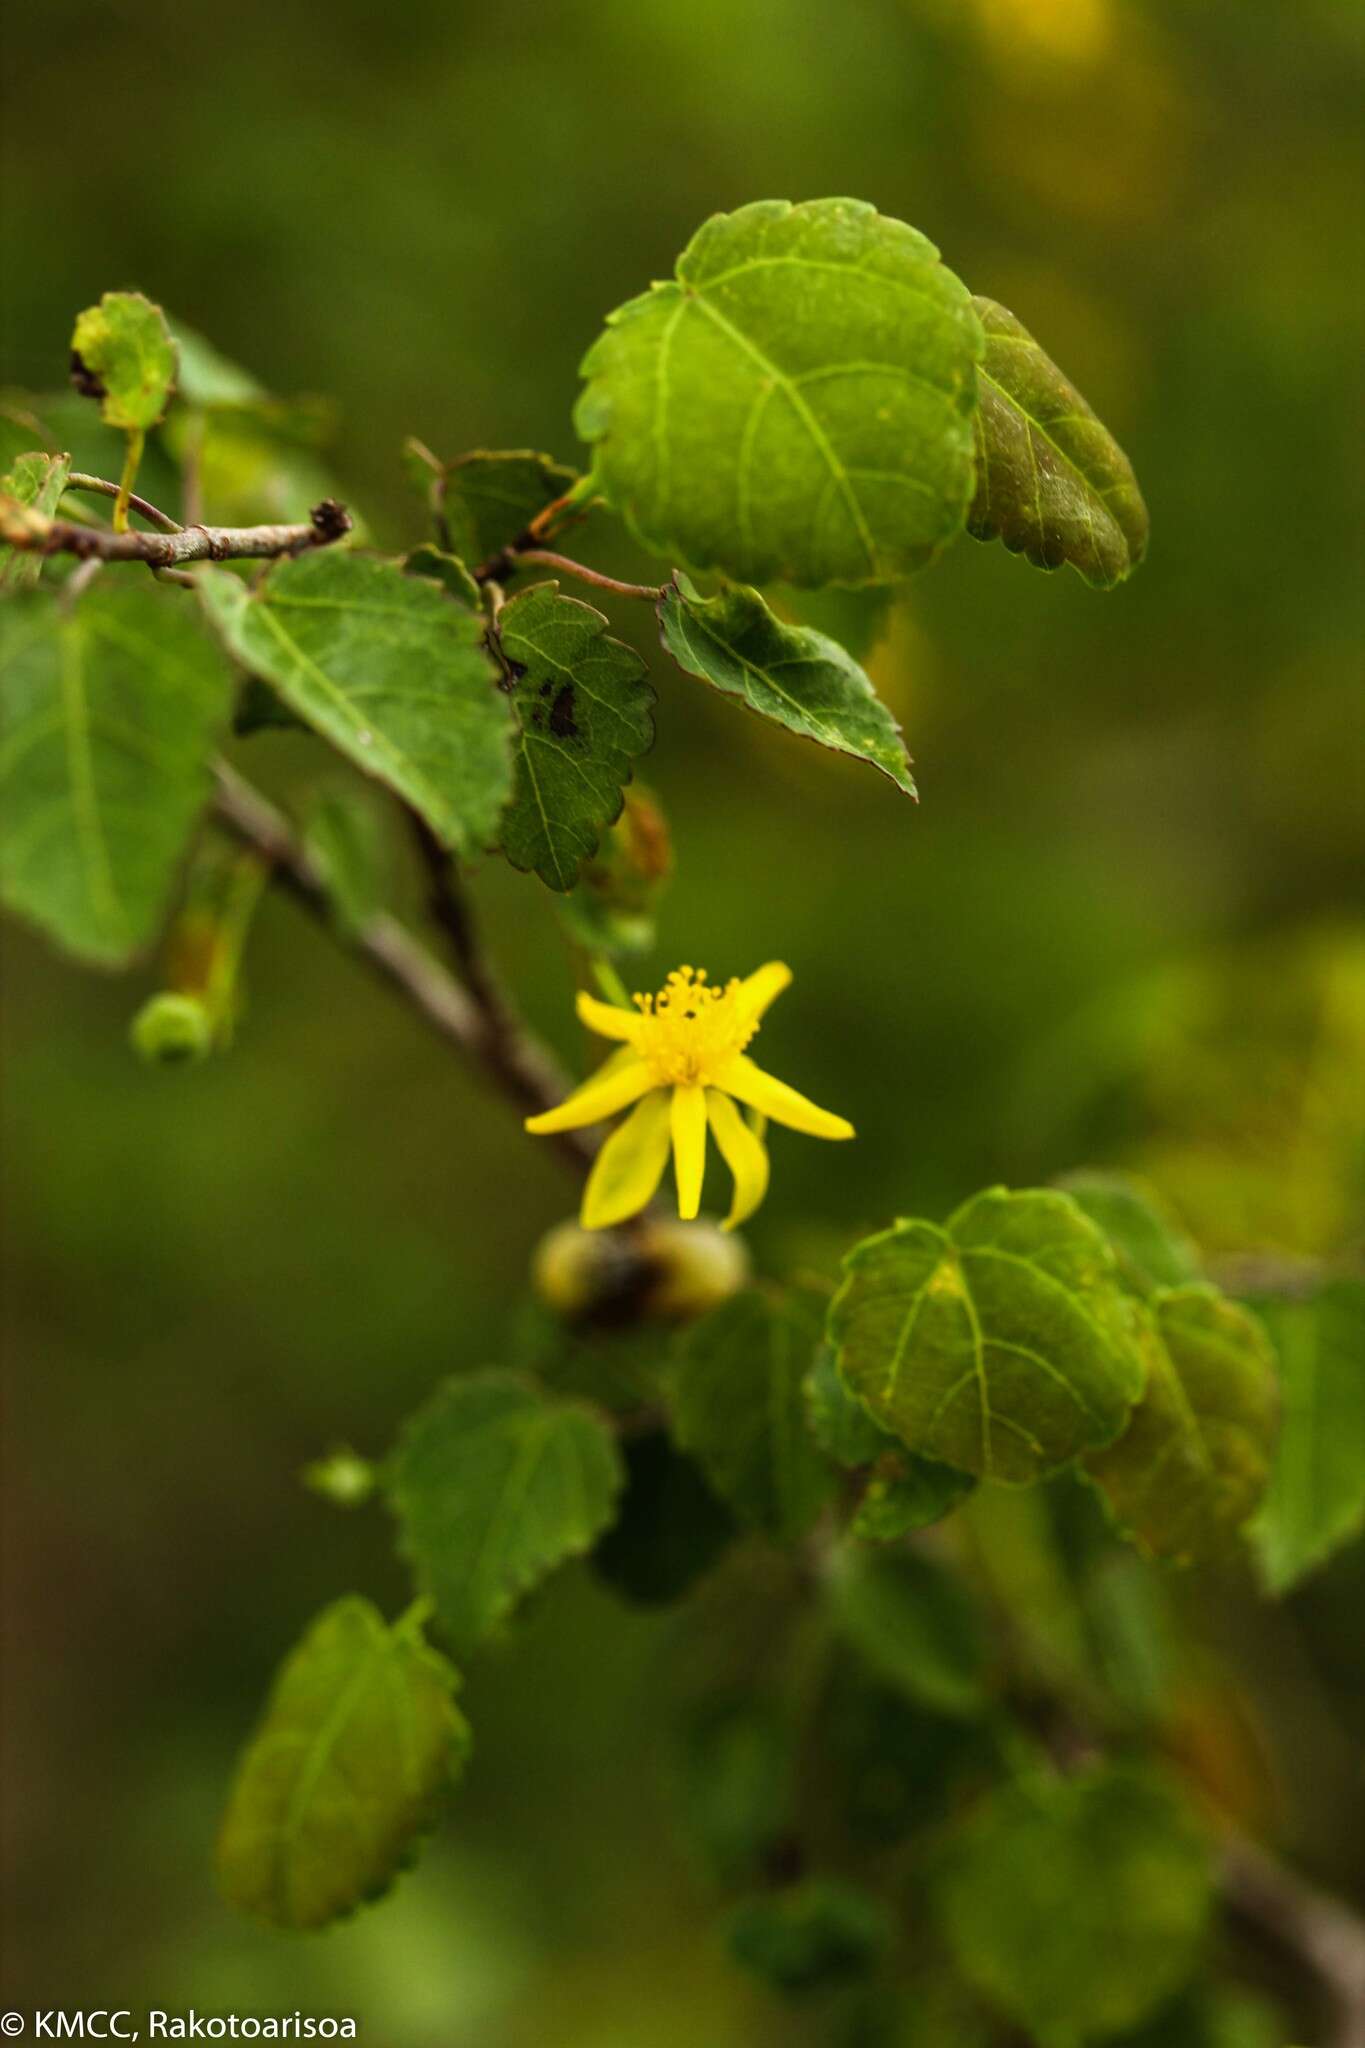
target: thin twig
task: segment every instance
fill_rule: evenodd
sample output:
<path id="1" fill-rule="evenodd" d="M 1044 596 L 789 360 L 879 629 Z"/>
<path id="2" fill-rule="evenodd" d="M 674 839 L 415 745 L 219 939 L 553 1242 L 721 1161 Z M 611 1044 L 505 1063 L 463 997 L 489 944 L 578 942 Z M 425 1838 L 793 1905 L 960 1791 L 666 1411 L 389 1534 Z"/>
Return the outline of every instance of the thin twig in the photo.
<path id="1" fill-rule="evenodd" d="M 570 558 L 551 551 L 535 549 L 521 551 L 517 559 L 519 565 L 531 563 L 539 564 L 573 576 L 584 582 L 619 596 L 641 599 L 652 604 L 658 602 L 666 586 L 648 586 L 618 580 L 588 567 Z"/>
<path id="2" fill-rule="evenodd" d="M 514 1014 L 468 932 L 461 964 L 468 963 L 468 986 L 462 986 L 397 919 L 381 913 L 341 940 L 385 980 L 398 989 L 439 1032 L 484 1065 L 519 1106 L 536 1113 L 558 1105 L 573 1084 Z M 224 762 L 216 767 L 216 814 L 229 831 L 268 860 L 275 882 L 340 938 L 324 876 L 281 812 Z M 590 1135 L 581 1131 L 562 1134 L 558 1150 L 582 1173 L 596 1151 Z"/>
<path id="3" fill-rule="evenodd" d="M 129 508 L 164 532 L 174 533 L 182 531 L 180 523 L 136 493 L 130 493 L 128 500 Z M 85 492 L 117 499 L 120 487 L 114 481 L 83 473 L 73 473 L 67 478 L 65 489 L 69 491 Z"/>
<path id="4" fill-rule="evenodd" d="M 1365 1926 L 1347 1906 L 1309 1884 L 1259 1846 L 1239 1837 L 1224 1845 L 1221 1861 L 1222 1892 L 1230 1907 L 1262 1935 L 1267 1935 L 1314 1973 L 1330 1995 L 1334 2010 L 1333 2030 L 1322 2048 L 1365 2048 Z"/>
<path id="5" fill-rule="evenodd" d="M 516 537 L 473 571 L 475 582 L 502 581 L 514 568 L 518 559 L 529 550 L 538 548 L 543 541 L 551 537 L 561 513 L 569 523 L 573 523 L 575 486 L 543 507 Z"/>
<path id="6" fill-rule="evenodd" d="M 351 530 L 352 520 L 344 507 L 330 499 L 314 507 L 307 525 L 267 525 L 245 528 L 196 527 L 165 533 L 109 532 L 48 518 L 9 500 L 0 502 L 0 539 L 20 549 L 47 555 L 65 552 L 83 559 L 144 562 L 154 567 L 172 567 L 191 561 L 289 557 L 337 541 Z"/>

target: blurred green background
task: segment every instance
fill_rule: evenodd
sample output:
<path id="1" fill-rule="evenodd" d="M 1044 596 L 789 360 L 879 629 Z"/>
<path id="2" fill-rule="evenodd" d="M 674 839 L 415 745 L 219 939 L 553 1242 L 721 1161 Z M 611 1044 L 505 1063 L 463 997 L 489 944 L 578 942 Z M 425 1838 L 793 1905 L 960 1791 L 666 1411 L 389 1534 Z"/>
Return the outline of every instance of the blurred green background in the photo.
<path id="1" fill-rule="evenodd" d="M 440 451 L 534 444 L 572 461 L 576 364 L 607 310 L 662 274 L 704 216 L 757 197 L 855 194 L 924 228 L 967 282 L 1015 309 L 1128 447 L 1152 508 L 1153 551 L 1133 584 L 1108 597 L 965 540 L 908 592 L 871 667 L 908 731 L 923 799 L 915 810 L 869 772 L 800 747 L 666 673 L 649 779 L 670 812 L 679 864 L 647 982 L 684 959 L 724 976 L 780 954 L 797 977 L 764 1037 L 772 1067 L 858 1123 L 856 1150 L 780 1139 L 754 1255 L 826 1267 L 861 1228 L 1093 1161 L 1142 1166 L 1214 1250 L 1335 1251 L 1360 1224 L 1365 956 L 1359 670 L 1362 20 L 1352 0 L 844 0 L 577 0 L 509 11 L 433 0 L 202 7 L 50 0 L 4 19 L 3 381 L 39 392 L 61 383 L 73 314 L 111 286 L 141 287 L 282 393 L 330 393 L 341 403 L 334 467 L 381 542 L 419 535 L 397 451 L 410 431 Z M 674 1827 L 666 1717 L 673 1625 L 626 1610 L 584 1572 L 566 1574 L 467 1684 L 478 1755 L 445 1829 L 384 1910 L 304 1944 L 236 1924 L 214 1898 L 208 1848 L 229 1766 L 278 1657 L 316 1605 L 351 1585 L 393 1609 L 404 1593 L 380 1513 L 343 1517 L 300 1489 L 298 1467 L 338 1437 L 375 1452 L 440 1374 L 499 1359 L 531 1246 L 574 1200 L 560 1169 L 438 1044 L 285 904 L 268 903 L 250 945 L 251 1006 L 232 1056 L 182 1077 L 140 1069 L 124 1034 L 155 970 L 123 982 L 78 973 L 15 928 L 5 934 L 4 1351 L 7 1372 L 8 1842 L 12 1878 L 5 2000 L 354 2013 L 364 2040 L 397 2048 L 712 2048 L 796 2041 L 799 2029 L 724 1961 L 707 1885 Z M 1360 1562 L 1347 1556 L 1276 1616 L 1243 1585 L 1189 1588 L 1264 1767 L 1259 1815 L 1306 1866 L 1344 1889 L 1365 1879 L 1365 1817 L 1347 1740 L 1362 1682 Z M 492 863 L 476 884 L 490 938 L 539 1026 L 576 1060 L 566 963 L 544 891 Z M 298 740 L 266 735 L 242 754 L 278 790 L 306 769 Z M 606 533 L 592 558 L 630 574 L 645 564 Z"/>

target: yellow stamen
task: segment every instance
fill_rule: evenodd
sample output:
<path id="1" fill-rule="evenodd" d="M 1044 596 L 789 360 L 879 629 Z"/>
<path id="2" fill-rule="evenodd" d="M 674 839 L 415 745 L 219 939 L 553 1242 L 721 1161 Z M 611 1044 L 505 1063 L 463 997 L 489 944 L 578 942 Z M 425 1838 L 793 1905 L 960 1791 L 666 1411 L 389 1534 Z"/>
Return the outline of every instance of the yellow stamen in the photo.
<path id="1" fill-rule="evenodd" d="M 722 988 L 708 984 L 705 970 L 683 967 L 670 974 L 663 989 L 655 995 L 636 995 L 634 999 L 641 1014 L 635 1048 L 648 1066 L 657 1086 L 709 1086 L 718 1071 L 748 1044 L 759 1027 L 757 1019 L 741 999 L 741 983 L 734 978 Z"/>

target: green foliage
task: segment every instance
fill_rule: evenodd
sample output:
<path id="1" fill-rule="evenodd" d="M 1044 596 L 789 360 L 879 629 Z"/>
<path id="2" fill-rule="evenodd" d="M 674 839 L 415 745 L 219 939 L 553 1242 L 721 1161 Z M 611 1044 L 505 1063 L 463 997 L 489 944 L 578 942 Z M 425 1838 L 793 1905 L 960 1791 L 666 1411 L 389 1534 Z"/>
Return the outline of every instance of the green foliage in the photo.
<path id="1" fill-rule="evenodd" d="M 1256 1304 L 1278 1351 L 1283 1391 L 1283 1421 L 1268 1490 L 1252 1531 L 1267 1584 L 1273 1593 L 1283 1593 L 1326 1560 L 1365 1526 L 1365 1403 L 1361 1360 L 1365 1358 L 1365 1281 L 1349 1276 L 1333 1279 L 1305 1300 L 1266 1299 Z"/>
<path id="2" fill-rule="evenodd" d="M 71 340 L 73 361 L 89 395 L 100 397 L 102 417 L 110 427 L 139 432 L 155 426 L 165 411 L 176 376 L 177 352 L 161 309 L 137 292 L 111 292 L 78 316 Z"/>
<path id="3" fill-rule="evenodd" d="M 645 1606 L 668 1604 L 680 1598 L 715 1564 L 736 1533 L 733 1518 L 707 1486 L 695 1464 L 673 1447 L 666 1432 L 658 1429 L 632 1438 L 624 1446 L 625 1484 L 616 1519 L 593 1551 L 593 1566 L 602 1578 L 632 1601 Z"/>
<path id="4" fill-rule="evenodd" d="M 448 536 L 451 550 L 473 568 L 493 558 L 520 539 L 534 517 L 555 500 L 569 492 L 578 480 L 576 472 L 533 450 L 475 451 L 437 469 L 431 500 Z"/>
<path id="5" fill-rule="evenodd" d="M 887 1905 L 867 1892 L 838 1879 L 816 1878 L 780 1891 L 748 1899 L 732 1910 L 725 1933 L 731 1954 L 739 1964 L 783 1994 L 796 1997 L 866 1974 L 891 1947 L 892 1923 Z"/>
<path id="6" fill-rule="evenodd" d="M 57 512 L 71 469 L 70 457 L 36 451 L 19 454 L 0 482 L 0 503 L 7 498 L 41 516 L 52 516 Z M 0 546 L 0 594 L 32 590 L 38 582 L 42 566 L 42 555 Z"/>
<path id="7" fill-rule="evenodd" d="M 390 895 L 391 849 L 386 818 L 368 787 L 338 782 L 316 790 L 306 818 L 303 835 L 306 852 L 324 881 L 332 920 L 344 936 L 353 937 L 387 907 Z"/>
<path id="8" fill-rule="evenodd" d="M 951 1513 L 970 1494 L 976 1483 L 971 1476 L 946 1465 L 893 1448 L 879 1456 L 849 1525 L 854 1536 L 884 1542 L 895 1540 L 913 1530 L 929 1526 Z"/>
<path id="9" fill-rule="evenodd" d="M 985 354 L 978 368 L 979 402 L 976 414 L 977 484 L 966 525 L 977 540 L 1000 538 L 1011 552 L 1023 552 L 1035 566 L 1051 570 L 1070 562 L 1090 584 L 1107 589 L 1126 577 L 1142 561 L 1148 538 L 1148 515 L 1130 463 L 1086 402 L 1012 313 L 988 299 L 975 298 L 985 337 Z"/>
<path id="10" fill-rule="evenodd" d="M 694 1324 L 682 1338 L 671 1384 L 672 1422 L 679 1445 L 694 1456 L 715 1489 L 742 1521 L 779 1541 L 795 1541 L 810 1527 L 830 1492 L 829 1474 L 806 1428 L 803 1386 L 818 1337 L 818 1326 L 803 1306 L 751 1290 L 736 1296 Z"/>
<path id="11" fill-rule="evenodd" d="M 423 543 L 405 555 L 402 565 L 406 573 L 425 577 L 438 583 L 455 599 L 473 609 L 477 609 L 481 602 L 480 589 L 473 576 L 460 558 L 429 543 Z"/>
<path id="12" fill-rule="evenodd" d="M 829 1330 L 845 1378 L 876 1418 L 911 1450 L 977 1475 L 1022 1483 L 1042 1476 L 1086 1449 L 1114 1439 L 1143 1387 L 1143 1366 L 1110 1251 L 1099 1232 L 1068 1197 L 1050 1190 L 1015 1193 L 997 1189 L 974 1197 L 941 1228 L 925 1222 L 902 1222 L 858 1245 L 845 1261 L 845 1281 L 830 1310 Z"/>
<path id="13" fill-rule="evenodd" d="M 833 1592 L 835 1611 L 842 1629 L 873 1670 L 917 1704 L 939 1715 L 967 1718 L 982 1712 L 985 1702 L 983 1680 L 984 1647 L 977 1612 L 959 1581 L 932 1561 L 908 1550 L 869 1552 L 850 1548 L 840 1559 Z"/>
<path id="14" fill-rule="evenodd" d="M 337 1601 L 318 1616 L 282 1667 L 259 1725 L 240 1762 L 218 1842 L 218 1879 L 228 1903 L 278 1928 L 311 1929 L 326 1925 L 386 1891 L 434 1816 L 437 1801 L 469 1753 L 470 1732 L 452 1697 L 458 1680 L 452 1667 L 425 1644 L 411 1618 L 390 1627 L 368 1601 L 352 1596 Z"/>
<path id="15" fill-rule="evenodd" d="M 972 417 L 981 329 L 966 292 L 922 234 L 858 201 L 830 199 L 796 205 L 766 200 L 708 220 L 679 258 L 676 278 L 621 306 L 585 359 L 576 426 L 594 452 L 592 480 L 648 547 L 756 585 L 781 580 L 800 586 L 892 582 L 924 564 L 961 530 L 972 488 Z"/>
<path id="16" fill-rule="evenodd" d="M 806 626 L 788 626 L 776 619 L 756 590 L 732 587 L 711 598 L 703 598 L 686 576 L 679 573 L 666 587 L 658 608 L 664 644 L 681 668 L 793 733 L 873 764 L 912 797 L 916 791 L 900 729 L 860 667 L 838 643 Z"/>
<path id="17" fill-rule="evenodd" d="M 595 1414 L 576 1404 L 550 1398 L 511 1374 L 489 1371 L 449 1380 L 407 1424 L 386 1469 L 385 1486 L 399 1525 L 400 1546 L 457 1652 L 467 1650 L 501 1622 L 521 1597 L 563 1561 L 588 1550 L 610 1521 L 624 1476 L 615 1443 Z"/>
<path id="18" fill-rule="evenodd" d="M 959 1968 L 996 2007 L 1058 2048 L 1110 2036 L 1137 2024 L 1179 1989 L 1195 1967 L 1210 1908 L 1208 1847 L 1185 1809 L 1163 1782 L 1125 1767 L 1097 1767 L 1071 1779 L 1034 1779 L 1007 1787 L 988 1800 L 948 1851 L 939 1889 L 940 1912 Z"/>
<path id="19" fill-rule="evenodd" d="M 365 772 L 381 780 L 412 805 L 444 844 L 472 854 L 492 842 L 511 781 L 510 732 L 506 702 L 493 686 L 495 673 L 477 617 L 428 582 L 379 559 L 328 548 L 277 564 L 254 592 L 228 571 L 201 572 L 199 582 L 209 614 L 236 658 L 267 677 L 293 711 Z"/>
<path id="20" fill-rule="evenodd" d="M 514 790 L 502 826 L 502 849 L 515 868 L 535 871 L 551 889 L 571 890 L 585 861 L 597 852 L 602 830 L 619 816 L 634 760 L 654 744 L 653 692 L 640 655 L 608 634 L 606 618 L 589 604 L 560 593 L 556 583 L 543 583 L 513 598 L 499 614 L 496 633 L 508 668 L 508 694 L 516 725 Z"/>
<path id="21" fill-rule="evenodd" d="M 74 609 L 67 610 L 42 591 L 9 600 L 0 612 L 0 792 L 6 825 L 1 891 L 7 904 L 31 919 L 71 952 L 96 965 L 121 965 L 152 938 L 162 918 L 190 832 L 208 794 L 205 755 L 227 718 L 229 681 L 225 665 L 183 594 L 129 581 L 108 569 Z"/>
<path id="22" fill-rule="evenodd" d="M 1063 1176 L 1056 1183 L 1105 1234 L 1115 1254 L 1123 1280 L 1136 1294 L 1146 1294 L 1155 1288 L 1177 1288 L 1200 1278 L 1200 1263 L 1196 1249 L 1178 1221 L 1153 1188 L 1132 1175 L 1086 1170 Z"/>
<path id="23" fill-rule="evenodd" d="M 1221 1557 L 1259 1502 L 1267 1484 L 1277 1427 L 1279 1404 L 1274 1357 L 1262 1329 L 1252 1316 L 1208 1286 L 1157 1292 L 1141 1315 L 1141 1337 L 1148 1368 L 1146 1391 L 1123 1437 L 1106 1449 L 1088 1454 L 1086 1466 L 1102 1487 L 1119 1522 L 1152 1554 L 1185 1561 Z"/>
<path id="24" fill-rule="evenodd" d="M 793 1733 L 788 1717 L 765 1692 L 750 1689 L 705 1697 L 691 1708 L 682 1727 L 677 1761 L 679 1806 L 690 1834 L 718 1881 L 728 1885 L 752 1883 L 777 1856 L 791 1824 Z"/>

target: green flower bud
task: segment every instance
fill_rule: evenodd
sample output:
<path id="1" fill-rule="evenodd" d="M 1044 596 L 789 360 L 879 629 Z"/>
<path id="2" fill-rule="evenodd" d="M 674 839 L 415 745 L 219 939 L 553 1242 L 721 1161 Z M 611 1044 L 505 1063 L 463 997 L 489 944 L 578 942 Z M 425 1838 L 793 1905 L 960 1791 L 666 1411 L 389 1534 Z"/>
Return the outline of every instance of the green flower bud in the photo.
<path id="1" fill-rule="evenodd" d="M 149 999 L 138 1012 L 130 1028 L 131 1043 L 139 1055 L 150 1064 L 169 1065 L 189 1064 L 202 1060 L 211 1049 L 213 1038 L 212 1022 L 203 1001 L 191 995 L 162 992 Z"/>

